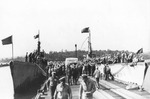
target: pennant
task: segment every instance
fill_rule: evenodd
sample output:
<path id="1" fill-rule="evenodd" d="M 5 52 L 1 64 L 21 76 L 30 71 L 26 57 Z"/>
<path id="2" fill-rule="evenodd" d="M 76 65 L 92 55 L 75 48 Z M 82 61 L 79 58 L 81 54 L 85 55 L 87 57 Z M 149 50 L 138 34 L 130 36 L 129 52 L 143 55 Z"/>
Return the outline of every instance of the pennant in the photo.
<path id="1" fill-rule="evenodd" d="M 136 54 L 140 54 L 143 53 L 143 48 L 139 49 L 136 53 Z"/>
<path id="2" fill-rule="evenodd" d="M 38 34 L 34 36 L 34 39 L 39 38 L 39 34 Z"/>
<path id="3" fill-rule="evenodd" d="M 5 45 L 12 44 L 12 36 L 10 36 L 2 40 L 2 44 Z"/>
<path id="4" fill-rule="evenodd" d="M 89 27 L 85 27 L 87 28 L 82 29 L 81 33 L 89 33 L 90 32 Z"/>

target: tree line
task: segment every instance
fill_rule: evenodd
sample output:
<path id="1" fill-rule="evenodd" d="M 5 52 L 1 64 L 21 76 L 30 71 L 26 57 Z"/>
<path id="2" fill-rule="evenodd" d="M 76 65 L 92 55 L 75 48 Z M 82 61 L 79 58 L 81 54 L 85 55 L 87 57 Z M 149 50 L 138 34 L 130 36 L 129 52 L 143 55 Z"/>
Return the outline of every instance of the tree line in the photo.
<path id="1" fill-rule="evenodd" d="M 50 53 L 45 53 L 46 60 L 47 59 L 53 61 L 64 61 L 66 58 L 71 57 L 76 57 L 76 52 L 74 51 L 66 51 L 62 52 L 64 51 L 59 52 L 53 51 L 48 52 Z M 121 51 L 115 50 L 111 50 L 107 49 L 109 50 L 93 50 L 92 53 L 92 57 L 101 57 L 106 55 L 110 55 L 111 57 L 115 57 L 113 56 L 119 52 L 123 52 Z M 82 50 L 77 50 L 77 57 L 80 61 L 81 60 L 88 54 L 88 51 Z"/>
<path id="2" fill-rule="evenodd" d="M 76 57 L 76 52 L 74 51 L 70 51 L 64 50 L 66 51 L 58 51 L 60 52 L 55 51 L 51 51 L 48 53 L 44 53 L 45 58 L 49 61 L 65 61 L 66 58 L 71 57 Z M 129 52 L 127 49 L 126 51 L 124 50 L 121 51 L 117 50 L 112 50 L 109 49 L 105 50 L 93 50 L 92 52 L 92 56 L 95 57 L 102 57 L 106 55 L 110 55 L 112 58 L 118 53 L 120 53 L 124 51 L 124 52 Z M 88 51 L 82 50 L 77 50 L 77 57 L 79 60 L 83 60 L 81 59 L 85 58 L 83 57 L 87 55 Z M 19 56 L 13 59 L 16 61 L 25 61 L 25 56 Z M 0 61 L 3 62 L 8 62 L 12 60 L 11 58 L 4 58 L 6 59 L 1 59 Z M 150 55 L 145 55 L 146 58 L 150 59 Z"/>

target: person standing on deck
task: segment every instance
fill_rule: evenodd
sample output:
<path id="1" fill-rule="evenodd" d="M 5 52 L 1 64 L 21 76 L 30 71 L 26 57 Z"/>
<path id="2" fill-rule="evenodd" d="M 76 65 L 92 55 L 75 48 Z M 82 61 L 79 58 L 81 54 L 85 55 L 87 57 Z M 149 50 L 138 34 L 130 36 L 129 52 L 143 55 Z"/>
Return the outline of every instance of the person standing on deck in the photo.
<path id="1" fill-rule="evenodd" d="M 25 61 L 26 62 L 28 62 L 28 52 L 26 52 Z"/>
<path id="2" fill-rule="evenodd" d="M 31 64 L 32 60 L 32 53 L 30 53 L 29 56 L 29 61 Z"/>
<path id="3" fill-rule="evenodd" d="M 57 85 L 54 95 L 54 99 L 72 99 L 72 93 L 71 89 L 69 85 L 65 83 L 65 79 L 66 81 L 65 77 L 63 77 L 59 79 L 60 83 L 60 84 Z"/>
<path id="4" fill-rule="evenodd" d="M 81 81 L 79 91 L 79 99 L 93 99 L 93 93 L 96 91 L 95 82 L 89 78 L 88 77 L 85 73 L 84 75 L 83 73 L 82 78 L 83 81 Z"/>

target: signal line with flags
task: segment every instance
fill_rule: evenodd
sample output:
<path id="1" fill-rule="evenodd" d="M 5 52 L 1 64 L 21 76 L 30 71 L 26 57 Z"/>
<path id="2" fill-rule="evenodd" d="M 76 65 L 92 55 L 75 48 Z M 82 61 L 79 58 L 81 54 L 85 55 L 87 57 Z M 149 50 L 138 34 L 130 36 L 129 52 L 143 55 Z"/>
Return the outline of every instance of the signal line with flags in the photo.
<path id="1" fill-rule="evenodd" d="M 136 54 L 140 54 L 143 53 L 143 48 L 139 49 L 136 53 Z"/>
<path id="2" fill-rule="evenodd" d="M 2 44 L 5 45 L 12 44 L 12 61 L 13 59 L 13 54 L 14 56 L 13 49 L 13 36 L 12 35 L 6 38 L 2 39 Z"/>

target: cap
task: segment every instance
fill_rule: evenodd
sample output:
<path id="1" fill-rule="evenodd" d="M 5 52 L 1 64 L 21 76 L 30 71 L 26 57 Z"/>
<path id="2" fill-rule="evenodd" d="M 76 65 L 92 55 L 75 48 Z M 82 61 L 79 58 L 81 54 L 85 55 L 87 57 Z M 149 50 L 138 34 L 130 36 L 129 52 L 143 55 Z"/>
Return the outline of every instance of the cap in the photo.
<path id="1" fill-rule="evenodd" d="M 56 72 L 52 72 L 52 74 L 56 74 Z"/>
<path id="2" fill-rule="evenodd" d="M 59 81 L 65 81 L 65 76 L 64 76 L 60 78 Z"/>
<path id="3" fill-rule="evenodd" d="M 82 74 L 82 78 L 84 79 L 89 77 L 85 74 Z"/>

